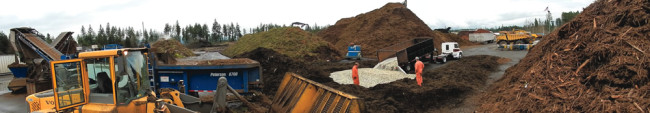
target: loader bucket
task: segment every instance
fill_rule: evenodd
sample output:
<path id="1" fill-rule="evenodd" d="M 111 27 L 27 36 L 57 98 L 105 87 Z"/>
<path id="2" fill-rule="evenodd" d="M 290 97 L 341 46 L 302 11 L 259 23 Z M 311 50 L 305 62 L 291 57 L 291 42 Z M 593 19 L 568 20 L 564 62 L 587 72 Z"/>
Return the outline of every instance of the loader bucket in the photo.
<path id="1" fill-rule="evenodd" d="M 362 112 L 363 108 L 362 100 L 357 97 L 340 91 L 316 82 L 305 78 L 299 75 L 292 73 L 286 73 L 283 79 L 272 103 L 271 108 L 273 112 L 284 113 L 292 112 L 293 113 L 316 112 L 330 112 L 353 113 L 358 113 Z"/>
<path id="2" fill-rule="evenodd" d="M 189 109 L 177 106 L 172 104 L 162 102 L 164 103 L 161 104 L 164 104 L 166 106 L 170 113 L 200 113 Z"/>
<path id="3" fill-rule="evenodd" d="M 213 105 L 213 103 L 211 102 L 201 102 L 199 98 L 188 95 L 183 93 L 178 93 L 180 94 L 179 97 L 184 105 L 186 109 L 188 109 L 203 113 L 208 113 L 210 112 Z"/>

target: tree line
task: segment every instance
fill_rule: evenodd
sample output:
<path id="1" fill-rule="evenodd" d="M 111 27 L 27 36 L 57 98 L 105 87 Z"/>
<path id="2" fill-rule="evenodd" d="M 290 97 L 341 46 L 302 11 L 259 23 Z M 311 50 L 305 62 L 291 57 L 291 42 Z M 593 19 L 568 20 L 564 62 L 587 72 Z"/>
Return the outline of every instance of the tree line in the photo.
<path id="1" fill-rule="evenodd" d="M 82 25 L 79 33 L 75 36 L 77 43 L 81 46 L 87 47 L 93 45 L 97 45 L 101 46 L 109 44 L 119 44 L 125 47 L 141 47 L 145 44 L 152 43 L 168 35 L 172 39 L 180 41 L 186 44 L 202 41 L 212 43 L 231 42 L 236 41 L 244 35 L 249 34 L 267 31 L 274 28 L 283 27 L 290 27 L 286 25 L 274 24 L 260 24 L 253 28 L 243 28 L 237 23 L 229 23 L 221 24 L 215 19 L 211 25 L 197 23 L 185 25 L 183 28 L 177 21 L 173 24 L 166 23 L 162 32 L 152 29 L 145 29 L 144 27 L 140 29 L 132 27 L 122 27 L 112 26 L 108 23 L 93 27 L 92 25 Z M 9 54 L 13 53 L 7 34 L 0 32 L 0 54 Z M 316 33 L 330 26 L 318 26 L 316 23 L 311 26 L 307 26 L 303 27 L 304 30 L 312 33 Z M 37 34 L 40 38 L 49 43 L 52 43 L 53 38 L 49 33 L 45 35 Z"/>
<path id="2" fill-rule="evenodd" d="M 163 32 L 166 35 L 168 35 L 173 39 L 186 43 L 190 43 L 200 41 L 211 42 L 209 43 L 229 42 L 236 41 L 244 35 L 267 31 L 274 28 L 283 27 L 288 27 L 287 25 L 271 24 L 261 24 L 254 28 L 243 28 L 237 23 L 229 23 L 221 24 L 215 19 L 210 27 L 206 24 L 200 24 L 198 23 L 187 25 L 183 28 L 180 27 L 178 21 L 173 25 L 166 23 Z M 304 30 L 312 33 L 316 33 L 328 27 L 329 26 L 319 26 L 315 23 L 313 27 L 307 26 L 303 28 Z"/>
<path id="3" fill-rule="evenodd" d="M 197 42 L 203 42 L 216 43 L 236 41 L 244 35 L 247 34 L 262 32 L 279 27 L 288 27 L 287 25 L 271 24 L 261 24 L 254 28 L 243 28 L 237 23 L 227 23 L 221 24 L 215 19 L 211 25 L 197 23 L 189 24 L 182 27 L 177 20 L 174 24 L 166 23 L 164 26 L 162 33 L 152 29 L 145 30 L 144 28 L 140 31 L 136 30 L 132 27 L 120 28 L 112 26 L 108 23 L 103 27 L 100 23 L 98 32 L 95 32 L 91 25 L 81 27 L 81 34 L 77 35 L 78 42 L 83 46 L 114 44 L 120 44 L 126 47 L 137 47 L 145 44 L 154 42 L 163 37 L 168 36 L 172 39 L 177 40 L 185 44 L 189 44 Z M 307 26 L 302 29 L 312 33 L 316 33 L 328 27 L 329 26 L 318 26 L 315 23 L 313 27 Z"/>
<path id="4" fill-rule="evenodd" d="M 100 46 L 110 44 L 120 44 L 126 47 L 137 47 L 143 45 L 140 43 L 146 43 L 158 40 L 161 37 L 158 32 L 152 29 L 147 30 L 143 28 L 142 30 L 135 30 L 135 28 L 131 27 L 120 28 L 115 26 L 111 26 L 109 22 L 105 25 L 99 25 L 97 32 L 93 29 L 92 25 L 85 26 L 81 25 L 81 33 L 76 36 L 78 44 L 82 46 L 98 45 Z"/>
<path id="5" fill-rule="evenodd" d="M 524 25 L 522 26 L 515 25 L 511 26 L 500 26 L 486 29 L 494 32 L 503 31 L 508 31 L 514 29 L 520 29 L 532 32 L 533 33 L 549 33 L 559 27 L 560 27 L 570 21 L 574 18 L 579 14 L 580 14 L 580 11 L 571 11 L 567 12 L 562 12 L 561 17 L 553 19 L 549 14 L 546 19 L 536 18 L 535 18 L 531 21 L 526 21 Z"/>

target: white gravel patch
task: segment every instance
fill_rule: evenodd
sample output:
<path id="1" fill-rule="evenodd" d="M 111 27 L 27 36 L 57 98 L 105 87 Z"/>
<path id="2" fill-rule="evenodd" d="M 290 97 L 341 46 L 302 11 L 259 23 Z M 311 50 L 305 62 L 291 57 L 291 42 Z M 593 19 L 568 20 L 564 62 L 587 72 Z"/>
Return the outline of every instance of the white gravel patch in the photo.
<path id="1" fill-rule="evenodd" d="M 187 61 L 198 60 L 209 60 L 226 59 L 230 59 L 230 58 L 223 55 L 218 52 L 193 52 L 198 55 L 197 56 L 193 56 L 179 59 L 176 60 L 182 61 L 189 60 Z"/>
<path id="2" fill-rule="evenodd" d="M 372 68 L 377 69 L 382 69 L 392 71 L 400 71 L 406 73 L 398 66 L 398 62 L 396 57 L 391 57 L 393 58 L 389 58 L 379 63 Z"/>
<path id="3" fill-rule="evenodd" d="M 358 69 L 359 73 L 359 85 L 368 88 L 373 87 L 379 84 L 384 84 L 399 80 L 406 78 L 413 79 L 415 78 L 415 74 L 406 74 L 402 72 L 398 71 L 392 71 L 380 69 L 366 68 L 360 68 Z M 340 84 L 353 84 L 352 76 L 351 72 L 352 73 L 351 69 L 347 70 L 339 71 L 331 73 L 330 78 L 332 78 L 334 82 L 336 82 Z"/>

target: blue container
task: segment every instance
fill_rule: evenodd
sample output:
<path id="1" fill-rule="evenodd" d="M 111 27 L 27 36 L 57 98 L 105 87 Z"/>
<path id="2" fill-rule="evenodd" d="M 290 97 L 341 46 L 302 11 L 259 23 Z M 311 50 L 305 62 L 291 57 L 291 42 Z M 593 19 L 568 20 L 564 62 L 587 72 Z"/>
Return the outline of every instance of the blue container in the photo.
<path id="1" fill-rule="evenodd" d="M 346 58 L 360 58 L 361 56 L 361 46 L 357 45 L 353 45 L 355 46 L 348 46 L 348 51 L 346 55 Z"/>
<path id="2" fill-rule="evenodd" d="M 26 66 L 13 67 L 9 67 L 10 70 L 13 74 L 15 78 L 25 78 L 27 74 L 28 67 L 25 65 Z"/>
<path id="3" fill-rule="evenodd" d="M 124 47 L 118 44 L 107 44 L 109 45 L 105 45 L 103 49 L 106 50 L 118 49 L 122 49 Z"/>
<path id="4" fill-rule="evenodd" d="M 185 93 L 192 92 L 215 92 L 217 87 L 217 82 L 220 77 L 226 77 L 228 80 L 228 84 L 234 89 L 241 93 L 249 93 L 250 90 L 257 89 L 261 81 L 261 68 L 258 62 L 253 64 L 243 64 L 221 65 L 160 65 L 156 66 L 154 75 L 156 83 L 158 83 L 155 88 L 172 88 L 180 91 L 181 86 L 180 82 L 182 79 Z"/>

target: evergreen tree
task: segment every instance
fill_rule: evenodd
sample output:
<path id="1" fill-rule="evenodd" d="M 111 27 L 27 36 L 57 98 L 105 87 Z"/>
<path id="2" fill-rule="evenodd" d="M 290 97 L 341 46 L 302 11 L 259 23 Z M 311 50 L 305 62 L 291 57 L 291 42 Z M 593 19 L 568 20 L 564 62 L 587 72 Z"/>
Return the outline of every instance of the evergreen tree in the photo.
<path id="1" fill-rule="evenodd" d="M 235 32 L 236 36 L 236 40 L 240 40 L 238 39 L 242 36 L 240 28 L 240 26 L 237 22 L 235 29 L 236 29 Z"/>
<path id="2" fill-rule="evenodd" d="M 107 21 L 107 23 L 105 31 L 106 40 L 104 44 L 109 44 L 113 42 L 113 38 L 112 40 L 113 37 L 110 35 L 112 35 L 110 25 Z"/>
<path id="3" fill-rule="evenodd" d="M 48 32 L 46 36 L 44 39 L 44 41 L 48 42 L 46 43 L 51 43 L 52 42 L 52 38 Z"/>
<path id="4" fill-rule="evenodd" d="M 13 52 L 13 50 L 10 45 L 10 42 L 7 35 L 5 33 L 1 32 L 0 33 L 0 54 L 12 54 Z"/>
<path id="5" fill-rule="evenodd" d="M 94 42 L 96 42 L 95 44 L 99 46 L 102 46 L 106 44 L 106 39 L 107 41 L 106 36 L 107 38 L 106 33 L 104 30 L 104 29 L 100 23 L 99 31 L 98 29 L 98 34 L 95 40 L 97 40 Z"/>
<path id="6" fill-rule="evenodd" d="M 90 24 L 88 28 L 87 35 L 83 38 L 85 38 L 85 45 L 88 46 L 93 45 L 93 43 L 96 43 L 95 37 L 96 35 L 95 31 L 93 30 L 91 25 Z"/>
<path id="7" fill-rule="evenodd" d="M 82 46 L 86 46 L 83 44 L 87 43 L 85 41 L 86 31 L 83 25 L 82 24 L 81 30 L 81 34 L 77 34 L 77 35 L 76 39 L 78 44 Z"/>
<path id="8" fill-rule="evenodd" d="M 229 32 L 228 28 L 226 24 L 223 24 L 222 27 L 223 38 L 228 39 L 226 40 L 230 41 Z"/>
<path id="9" fill-rule="evenodd" d="M 151 39 L 150 35 L 149 37 L 149 32 L 146 31 L 148 30 L 142 29 L 142 39 L 143 37 L 142 42 L 146 43 L 150 43 L 149 42 Z"/>
<path id="10" fill-rule="evenodd" d="M 152 29 L 150 29 L 149 36 L 150 34 L 150 38 L 149 42 L 153 42 L 157 41 L 160 37 L 158 32 L 157 32 Z"/>
<path id="11" fill-rule="evenodd" d="M 201 27 L 201 34 L 202 34 L 201 38 L 203 38 L 200 40 L 207 41 L 208 41 L 209 34 L 209 30 L 207 26 L 207 24 L 203 24 Z"/>
<path id="12" fill-rule="evenodd" d="M 563 24 L 563 22 L 561 18 L 556 18 L 555 20 L 555 24 L 558 28 L 559 27 Z"/>
<path id="13" fill-rule="evenodd" d="M 177 19 L 175 26 L 175 28 L 176 36 L 173 38 L 179 40 L 180 42 L 181 35 L 180 37 L 181 33 L 181 29 L 178 21 Z"/>
<path id="14" fill-rule="evenodd" d="M 164 33 L 165 35 L 169 35 L 169 33 L 170 33 L 172 29 L 170 25 L 168 24 L 170 23 L 166 23 L 164 29 Z"/>
<path id="15" fill-rule="evenodd" d="M 215 19 L 212 25 L 212 31 L 211 38 L 211 42 L 220 42 L 221 40 L 222 35 L 221 28 L 220 24 L 215 20 L 217 19 Z"/>

